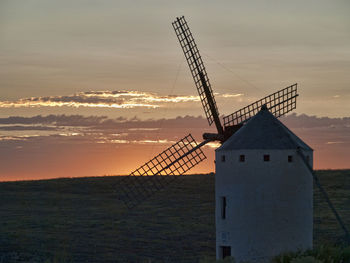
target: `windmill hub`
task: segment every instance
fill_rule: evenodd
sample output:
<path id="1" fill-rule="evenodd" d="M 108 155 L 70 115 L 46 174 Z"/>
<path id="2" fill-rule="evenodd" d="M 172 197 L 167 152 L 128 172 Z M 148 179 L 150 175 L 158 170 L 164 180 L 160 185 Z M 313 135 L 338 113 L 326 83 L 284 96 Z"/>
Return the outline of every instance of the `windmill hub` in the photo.
<path id="1" fill-rule="evenodd" d="M 265 104 L 261 106 L 261 110 L 268 110 L 267 105 Z"/>
<path id="2" fill-rule="evenodd" d="M 224 134 L 210 133 L 205 133 L 204 132 L 203 137 L 204 140 L 217 141 L 223 142 L 225 139 L 225 138 Z"/>

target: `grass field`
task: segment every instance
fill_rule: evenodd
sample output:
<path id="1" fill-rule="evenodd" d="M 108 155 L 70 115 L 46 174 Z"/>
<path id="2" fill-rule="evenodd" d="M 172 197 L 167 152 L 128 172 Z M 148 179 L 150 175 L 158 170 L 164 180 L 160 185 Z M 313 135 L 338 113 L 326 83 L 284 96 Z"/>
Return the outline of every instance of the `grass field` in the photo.
<path id="1" fill-rule="evenodd" d="M 0 183 L 0 263 L 5 262 L 198 262 L 205 258 L 215 257 L 214 192 L 214 175 L 191 175 L 178 178 L 172 185 L 130 212 L 126 210 L 122 202 L 118 200 L 121 177 L 108 177 L 44 180 Z M 317 171 L 319 177 L 349 228 L 350 224 L 350 169 L 340 171 Z M 341 240 L 342 232 L 319 192 L 315 188 L 314 201 L 314 236 L 316 245 Z"/>

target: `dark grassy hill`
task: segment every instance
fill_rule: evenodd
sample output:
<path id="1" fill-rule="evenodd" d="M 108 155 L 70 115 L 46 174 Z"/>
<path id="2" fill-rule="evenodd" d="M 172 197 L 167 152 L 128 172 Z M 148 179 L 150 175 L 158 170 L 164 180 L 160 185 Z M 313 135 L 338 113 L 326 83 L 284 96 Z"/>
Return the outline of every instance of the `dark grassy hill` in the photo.
<path id="1" fill-rule="evenodd" d="M 0 262 L 193 262 L 197 262 L 201 259 L 215 256 L 214 195 L 214 175 L 193 175 L 179 178 L 170 186 L 128 213 L 118 198 L 121 177 L 61 179 L 0 183 Z M 350 170 L 344 171 L 319 171 L 320 180 L 324 184 L 336 206 L 350 228 Z M 315 244 L 340 240 L 342 233 L 325 203 L 319 196 L 319 192 L 315 190 Z"/>

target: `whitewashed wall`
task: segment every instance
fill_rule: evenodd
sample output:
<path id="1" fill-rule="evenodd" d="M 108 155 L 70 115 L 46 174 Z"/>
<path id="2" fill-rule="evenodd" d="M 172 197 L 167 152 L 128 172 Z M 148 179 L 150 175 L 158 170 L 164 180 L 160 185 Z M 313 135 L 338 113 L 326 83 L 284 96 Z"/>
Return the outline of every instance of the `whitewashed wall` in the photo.
<path id="1" fill-rule="evenodd" d="M 305 165 L 295 150 L 235 150 L 229 151 L 217 150 L 216 155 L 216 180 L 215 184 L 216 196 L 216 256 L 220 258 L 220 246 L 231 246 L 231 253 L 238 262 L 248 260 L 252 262 L 266 262 L 272 257 L 282 252 L 311 248 L 313 235 L 313 180 Z M 226 196 L 227 202 L 226 219 L 221 219 L 221 196 Z M 303 153 L 309 157 L 311 166 L 313 162 L 312 151 Z M 263 154 L 270 154 L 270 162 L 264 162 Z M 245 155 L 245 162 L 238 162 L 241 154 Z M 288 155 L 293 155 L 292 163 L 288 163 Z M 222 162 L 222 155 L 225 155 L 225 162 Z"/>

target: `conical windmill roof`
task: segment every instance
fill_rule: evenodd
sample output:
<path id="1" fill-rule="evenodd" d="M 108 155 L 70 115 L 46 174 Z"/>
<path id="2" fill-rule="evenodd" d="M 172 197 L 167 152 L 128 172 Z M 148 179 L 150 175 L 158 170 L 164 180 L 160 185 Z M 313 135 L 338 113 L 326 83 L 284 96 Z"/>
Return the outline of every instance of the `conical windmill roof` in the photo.
<path id="1" fill-rule="evenodd" d="M 270 113 L 266 107 L 264 107 L 241 128 L 228 139 L 222 146 L 217 149 L 217 151 L 239 149 L 294 149 L 301 148 L 305 150 L 312 150 L 309 146 L 300 139 L 272 114 Z"/>

